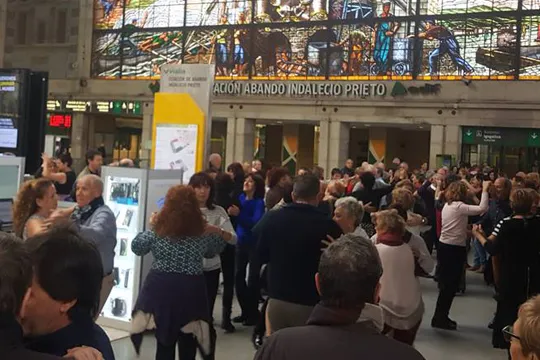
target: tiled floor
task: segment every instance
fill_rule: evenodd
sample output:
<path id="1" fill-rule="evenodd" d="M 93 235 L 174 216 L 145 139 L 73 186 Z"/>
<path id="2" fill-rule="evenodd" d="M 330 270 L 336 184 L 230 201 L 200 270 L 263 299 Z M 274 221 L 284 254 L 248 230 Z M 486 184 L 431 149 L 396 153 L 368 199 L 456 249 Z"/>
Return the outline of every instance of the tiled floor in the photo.
<path id="1" fill-rule="evenodd" d="M 486 327 L 493 314 L 496 305 L 491 297 L 492 291 L 483 284 L 481 276 L 476 274 L 469 274 L 467 291 L 466 295 L 457 297 L 454 302 L 451 317 L 458 322 L 459 330 L 455 332 L 433 330 L 430 326 L 430 321 L 433 311 L 437 294 L 435 283 L 430 280 L 423 279 L 424 300 L 426 304 L 426 311 L 423 323 L 418 335 L 415 346 L 424 356 L 428 360 L 452 360 L 456 359 L 479 360 L 502 360 L 507 359 L 506 353 L 500 350 L 496 350 L 491 347 L 491 331 Z M 251 328 L 241 328 L 234 334 L 226 335 L 218 330 L 218 338 L 216 360 L 253 360 L 254 351 L 250 342 Z M 128 338 L 112 342 L 117 360 L 128 360 L 137 359 Z M 155 348 L 155 340 L 149 336 L 144 342 L 140 360 L 154 360 Z M 219 306 L 216 306 L 216 319 L 220 319 Z"/>

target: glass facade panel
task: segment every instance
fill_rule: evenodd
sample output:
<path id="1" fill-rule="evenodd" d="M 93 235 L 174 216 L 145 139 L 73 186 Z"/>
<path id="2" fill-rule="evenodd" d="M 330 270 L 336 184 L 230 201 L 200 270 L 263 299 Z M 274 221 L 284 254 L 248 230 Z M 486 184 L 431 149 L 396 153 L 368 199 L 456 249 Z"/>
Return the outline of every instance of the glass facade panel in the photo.
<path id="1" fill-rule="evenodd" d="M 460 79 L 466 76 L 472 79 L 513 79 L 516 67 L 514 53 L 512 49 L 516 44 L 516 19 L 502 17 L 484 18 L 465 17 L 445 20 L 441 21 L 427 20 L 421 23 L 421 31 L 418 36 L 422 54 L 421 68 L 419 76 L 420 79 L 442 79 L 449 80 Z"/>
<path id="2" fill-rule="evenodd" d="M 216 79 L 249 79 L 272 80 L 281 79 L 316 80 L 458 80 L 464 77 L 476 80 L 540 80 L 540 14 L 540 0 L 234 0 L 95 0 L 94 52 L 92 74 L 101 78 L 158 78 L 162 64 L 187 63 L 216 64 Z"/>
<path id="3" fill-rule="evenodd" d="M 535 80 L 540 80 L 540 15 L 535 16 L 529 16 L 524 18 L 522 24 L 522 30 L 520 54 L 520 66 L 519 77 L 520 79 Z"/>
<path id="4" fill-rule="evenodd" d="M 293 78 L 298 79 L 326 79 L 328 46 L 332 41 L 333 33 L 326 28 L 322 27 L 306 27 L 260 28 L 256 28 L 252 34 L 254 35 L 252 62 L 252 78 L 262 80 L 285 79 Z"/>

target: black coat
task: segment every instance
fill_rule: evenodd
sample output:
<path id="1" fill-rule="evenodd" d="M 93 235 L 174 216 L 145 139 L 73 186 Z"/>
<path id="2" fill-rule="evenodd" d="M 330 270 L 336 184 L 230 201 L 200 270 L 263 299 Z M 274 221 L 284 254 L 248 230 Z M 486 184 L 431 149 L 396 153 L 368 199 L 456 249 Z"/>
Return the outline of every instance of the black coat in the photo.
<path id="1" fill-rule="evenodd" d="M 25 349 L 23 345 L 23 334 L 20 326 L 13 316 L 7 315 L 0 315 L 0 358 L 3 360 L 58 360 L 63 358 L 40 353 Z"/>
<path id="2" fill-rule="evenodd" d="M 329 235 L 336 239 L 342 234 L 340 227 L 324 213 L 313 205 L 293 203 L 286 206 L 281 209 L 269 212 L 261 220 L 252 230 L 258 241 L 258 249 L 257 253 L 260 264 L 268 264 L 268 291 L 270 298 L 303 305 L 312 306 L 318 304 L 319 298 L 315 285 L 314 277 L 318 270 L 323 240 Z"/>
<path id="3" fill-rule="evenodd" d="M 256 355 L 254 360 L 295 360 L 299 359 L 320 360 L 334 359 L 339 360 L 387 360 L 391 359 L 408 360 L 425 360 L 421 354 L 412 347 L 389 338 L 381 334 L 369 323 L 357 323 L 358 314 L 348 314 L 318 305 L 317 305 L 310 317 L 306 326 L 283 329 L 270 336 Z"/>

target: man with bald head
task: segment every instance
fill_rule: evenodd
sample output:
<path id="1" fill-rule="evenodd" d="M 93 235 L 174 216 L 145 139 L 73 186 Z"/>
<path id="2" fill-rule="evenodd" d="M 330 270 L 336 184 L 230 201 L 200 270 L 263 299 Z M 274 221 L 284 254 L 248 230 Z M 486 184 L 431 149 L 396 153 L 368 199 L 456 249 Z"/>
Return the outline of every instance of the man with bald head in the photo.
<path id="1" fill-rule="evenodd" d="M 76 182 L 76 199 L 77 205 L 69 210 L 61 211 L 52 217 L 56 218 L 68 216 L 73 220 L 83 238 L 94 243 L 100 254 L 103 266 L 103 272 L 104 276 L 102 286 L 100 300 L 99 314 L 114 285 L 114 281 L 112 273 L 115 253 L 117 228 L 116 223 L 116 217 L 109 207 L 105 204 L 102 196 L 104 187 L 102 180 L 96 175 L 85 175 Z"/>
<path id="2" fill-rule="evenodd" d="M 220 155 L 216 153 L 214 153 L 210 155 L 209 160 L 209 169 L 212 170 L 216 170 L 214 171 L 219 172 L 221 171 L 222 159 Z"/>

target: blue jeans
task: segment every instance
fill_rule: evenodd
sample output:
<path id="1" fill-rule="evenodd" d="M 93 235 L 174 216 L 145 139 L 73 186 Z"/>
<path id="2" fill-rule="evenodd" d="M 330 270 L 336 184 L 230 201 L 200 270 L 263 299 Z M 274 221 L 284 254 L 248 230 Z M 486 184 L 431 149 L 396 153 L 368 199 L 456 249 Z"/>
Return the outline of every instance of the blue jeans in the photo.
<path id="1" fill-rule="evenodd" d="M 480 242 L 475 238 L 472 242 L 474 254 L 473 261 L 473 265 L 474 267 L 484 265 L 486 265 L 487 261 L 487 254 L 484 248 Z"/>

